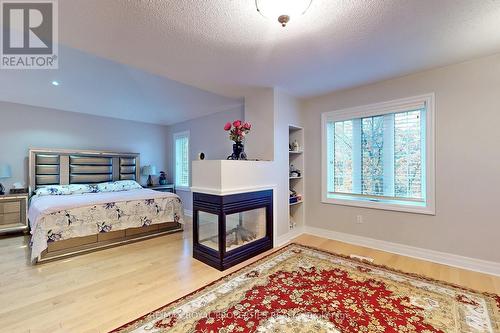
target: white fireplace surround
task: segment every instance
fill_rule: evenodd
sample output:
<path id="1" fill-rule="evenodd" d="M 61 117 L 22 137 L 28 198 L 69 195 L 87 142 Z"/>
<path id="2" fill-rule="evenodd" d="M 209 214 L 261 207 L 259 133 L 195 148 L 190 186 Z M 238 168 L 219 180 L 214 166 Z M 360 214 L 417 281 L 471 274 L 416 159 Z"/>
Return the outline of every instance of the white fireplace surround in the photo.
<path id="1" fill-rule="evenodd" d="M 274 189 L 277 185 L 273 179 L 274 169 L 271 161 L 255 161 L 233 160 L 205 160 L 201 161 L 193 161 L 192 166 L 192 184 L 191 191 L 195 192 L 219 195 L 227 195 L 269 189 Z"/>

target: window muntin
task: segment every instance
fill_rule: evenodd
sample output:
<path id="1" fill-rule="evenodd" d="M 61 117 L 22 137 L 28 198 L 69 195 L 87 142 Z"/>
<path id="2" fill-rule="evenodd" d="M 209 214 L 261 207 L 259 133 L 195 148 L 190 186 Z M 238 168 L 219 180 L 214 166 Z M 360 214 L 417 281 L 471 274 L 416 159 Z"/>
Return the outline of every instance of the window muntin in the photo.
<path id="1" fill-rule="evenodd" d="M 181 188 L 185 187 L 189 187 L 189 132 L 183 132 L 174 134 L 174 139 L 175 175 L 175 186 Z"/>

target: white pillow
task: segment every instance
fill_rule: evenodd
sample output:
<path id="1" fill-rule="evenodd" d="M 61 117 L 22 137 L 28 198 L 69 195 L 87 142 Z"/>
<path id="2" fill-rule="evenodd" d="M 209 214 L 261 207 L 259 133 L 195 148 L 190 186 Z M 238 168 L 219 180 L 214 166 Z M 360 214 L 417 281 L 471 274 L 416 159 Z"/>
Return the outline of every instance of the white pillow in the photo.
<path id="1" fill-rule="evenodd" d="M 68 186 L 58 185 L 50 185 L 52 186 L 48 186 L 39 188 L 35 191 L 35 195 L 38 196 L 59 195 L 68 195 L 70 190 L 66 187 Z"/>
<path id="2" fill-rule="evenodd" d="M 96 189 L 94 185 L 82 184 L 72 184 L 70 185 L 51 185 L 39 188 L 35 191 L 35 195 L 39 196 L 56 195 L 62 195 L 81 194 L 95 192 Z"/>
<path id="3" fill-rule="evenodd" d="M 123 181 L 119 181 L 109 182 L 97 184 L 97 191 L 100 192 L 111 192 L 124 191 L 136 189 L 140 189 L 143 187 L 135 181 L 131 180 L 121 180 Z"/>

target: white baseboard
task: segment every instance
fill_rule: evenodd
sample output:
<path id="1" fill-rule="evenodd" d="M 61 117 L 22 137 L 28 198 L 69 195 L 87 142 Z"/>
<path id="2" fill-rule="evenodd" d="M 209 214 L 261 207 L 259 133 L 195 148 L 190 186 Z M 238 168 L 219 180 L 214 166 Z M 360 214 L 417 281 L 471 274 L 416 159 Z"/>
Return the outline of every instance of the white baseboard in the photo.
<path id="1" fill-rule="evenodd" d="M 304 227 L 296 227 L 285 234 L 277 237 L 276 239 L 275 246 L 277 247 L 285 245 L 285 244 L 304 233 Z"/>
<path id="2" fill-rule="evenodd" d="M 427 249 L 396 243 L 355 235 L 319 228 L 308 226 L 304 226 L 295 228 L 283 235 L 275 237 L 275 247 L 282 246 L 289 242 L 293 239 L 303 234 L 308 234 L 320 237 L 339 241 L 355 245 L 379 250 L 400 255 L 450 266 L 496 276 L 500 276 L 500 263 L 478 259 Z M 184 215 L 190 217 L 194 216 L 192 210 L 184 209 Z"/>
<path id="3" fill-rule="evenodd" d="M 396 254 L 437 263 L 468 270 L 498 276 L 500 276 L 500 263 L 467 257 L 457 255 L 438 251 L 425 249 L 397 243 L 380 240 L 349 234 L 334 231 L 315 227 L 305 226 L 303 232 L 307 234 L 339 241 L 359 246 L 371 248 Z"/>

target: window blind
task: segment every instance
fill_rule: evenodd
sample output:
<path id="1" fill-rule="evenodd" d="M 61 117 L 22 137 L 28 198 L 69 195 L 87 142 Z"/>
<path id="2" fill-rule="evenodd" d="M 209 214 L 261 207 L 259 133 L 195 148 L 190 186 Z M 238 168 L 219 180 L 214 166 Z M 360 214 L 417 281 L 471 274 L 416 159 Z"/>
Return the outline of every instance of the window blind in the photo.
<path id="1" fill-rule="evenodd" d="M 344 199 L 368 200 L 373 201 L 392 201 L 425 202 L 425 107 L 418 105 L 419 109 L 408 110 L 406 104 L 402 112 L 386 112 L 382 114 L 350 119 L 331 120 L 326 123 L 327 149 L 327 188 L 329 194 Z"/>
<path id="2" fill-rule="evenodd" d="M 174 135 L 175 145 L 175 185 L 178 187 L 189 187 L 189 133 L 183 133 Z"/>

